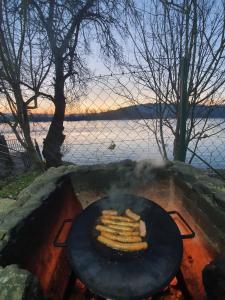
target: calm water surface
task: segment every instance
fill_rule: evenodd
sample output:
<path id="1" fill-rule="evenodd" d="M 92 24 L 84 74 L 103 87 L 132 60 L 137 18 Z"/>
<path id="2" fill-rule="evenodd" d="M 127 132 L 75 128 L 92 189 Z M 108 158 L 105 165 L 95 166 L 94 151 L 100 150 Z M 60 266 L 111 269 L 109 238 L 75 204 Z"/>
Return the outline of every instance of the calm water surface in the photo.
<path id="1" fill-rule="evenodd" d="M 65 143 L 63 149 L 64 160 L 80 164 L 89 164 L 103 162 L 105 163 L 125 159 L 131 159 L 135 160 L 146 159 L 160 159 L 161 157 L 154 135 L 147 127 L 143 120 L 117 120 L 115 121 L 91 121 L 65 122 L 64 126 L 65 128 L 64 132 L 66 136 Z M 218 128 L 213 128 L 209 133 L 214 135 L 208 138 L 201 139 L 197 149 L 197 154 L 217 168 L 225 168 L 225 129 L 223 129 L 224 124 L 220 126 L 221 131 L 217 134 Z M 40 148 L 49 126 L 49 122 L 45 123 L 36 123 L 31 125 L 32 133 L 32 137 L 36 139 Z M 171 134 L 168 130 L 164 132 L 168 157 L 172 159 L 173 139 Z M 7 139 L 14 139 L 15 137 L 8 126 L 4 124 L 0 124 L 0 132 L 4 134 Z M 206 167 L 198 158 L 194 158 L 193 164 L 200 167 Z M 208 121 L 213 125 L 221 123 L 221 119 L 215 120 Z M 148 125 L 151 129 L 154 125 L 154 120 L 147 120 Z M 201 120 L 196 131 L 204 124 Z M 194 145 L 192 142 L 189 147 L 193 149 Z M 190 158 L 190 153 L 186 156 Z"/>

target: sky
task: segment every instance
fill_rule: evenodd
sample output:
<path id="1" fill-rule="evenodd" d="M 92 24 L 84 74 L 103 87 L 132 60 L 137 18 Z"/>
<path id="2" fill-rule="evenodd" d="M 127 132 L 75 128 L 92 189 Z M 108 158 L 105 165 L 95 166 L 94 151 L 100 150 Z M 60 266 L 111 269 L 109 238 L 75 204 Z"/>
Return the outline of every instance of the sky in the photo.
<path id="1" fill-rule="evenodd" d="M 91 45 L 91 54 L 87 56 L 86 62 L 92 73 L 96 75 L 98 78 L 92 81 L 86 79 L 87 87 L 86 93 L 77 100 L 73 101 L 67 105 L 67 109 L 66 113 L 77 113 L 98 112 L 117 109 L 121 107 L 125 107 L 131 105 L 151 102 L 151 92 L 144 90 L 141 86 L 137 86 L 129 74 L 121 75 L 103 76 L 110 73 L 117 74 L 121 74 L 122 70 L 113 64 L 113 59 L 110 68 L 106 66 L 99 49 L 97 43 L 93 41 Z M 130 40 L 123 40 L 117 35 L 118 39 L 123 47 L 125 56 L 128 61 L 134 61 L 134 50 Z M 33 113 L 53 113 L 55 107 L 48 101 L 39 100 L 39 108 L 31 111 Z M 150 9 L 150 2 L 146 0 L 136 0 L 136 7 L 146 16 L 148 16 Z M 122 83 L 126 88 L 126 90 L 118 86 Z M 129 92 L 132 92 L 133 97 L 131 99 Z M 122 97 L 125 93 L 128 97 Z M 69 96 L 67 100 L 70 100 Z M 101 75 L 104 77 L 99 77 Z"/>
<path id="2" fill-rule="evenodd" d="M 150 101 L 146 101 L 146 97 L 142 97 L 134 86 L 134 84 L 130 75 L 115 75 L 117 76 L 107 77 L 103 80 L 100 78 L 92 82 L 88 81 L 86 94 L 85 94 L 78 100 L 73 101 L 73 103 L 67 105 L 66 113 L 74 113 L 97 112 L 112 110 L 139 103 L 145 103 Z M 107 66 L 102 56 L 98 45 L 95 40 L 91 42 L 91 53 L 86 58 L 87 66 L 95 76 L 110 74 L 121 74 L 122 70 L 117 66 L 115 65 L 113 59 L 110 66 Z M 39 108 L 30 110 L 33 113 L 53 113 L 54 107 L 49 101 L 40 99 L 38 103 Z M 114 34 L 124 50 L 125 57 L 132 60 L 133 58 L 133 48 L 128 40 L 123 40 L 118 34 Z M 125 85 L 128 90 L 132 90 L 136 98 L 131 100 L 127 99 L 117 94 L 125 94 L 119 90 L 119 85 L 118 81 Z M 145 0 L 136 1 L 136 7 L 143 7 Z"/>

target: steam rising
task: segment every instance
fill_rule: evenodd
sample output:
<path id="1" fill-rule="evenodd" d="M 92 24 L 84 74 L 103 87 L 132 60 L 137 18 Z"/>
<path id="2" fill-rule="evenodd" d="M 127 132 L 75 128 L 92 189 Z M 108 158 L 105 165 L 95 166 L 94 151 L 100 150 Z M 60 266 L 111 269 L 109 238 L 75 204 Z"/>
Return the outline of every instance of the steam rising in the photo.
<path id="1" fill-rule="evenodd" d="M 116 183 L 112 184 L 108 191 L 108 196 L 112 199 L 117 199 L 122 194 L 127 193 L 131 193 L 137 188 L 144 185 L 149 184 L 155 179 L 156 170 L 162 169 L 166 167 L 167 163 L 164 159 L 158 159 L 156 160 L 144 160 L 134 163 L 130 162 L 124 165 L 124 163 L 120 165 L 118 172 L 119 174 Z"/>

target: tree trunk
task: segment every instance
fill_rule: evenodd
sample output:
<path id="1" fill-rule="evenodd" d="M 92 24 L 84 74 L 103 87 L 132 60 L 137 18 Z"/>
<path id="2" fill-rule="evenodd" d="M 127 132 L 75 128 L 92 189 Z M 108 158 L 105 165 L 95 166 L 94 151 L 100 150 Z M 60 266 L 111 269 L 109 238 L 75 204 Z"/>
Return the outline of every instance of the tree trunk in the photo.
<path id="1" fill-rule="evenodd" d="M 23 129 L 24 137 L 26 144 L 26 149 L 29 161 L 31 161 L 31 167 L 36 168 L 40 168 L 44 167 L 42 166 L 43 164 L 36 150 L 31 137 L 30 132 L 29 120 L 27 120 L 29 121 L 22 125 L 24 126 Z"/>
<path id="2" fill-rule="evenodd" d="M 52 166 L 56 167 L 62 164 L 62 155 L 60 151 L 65 138 L 65 136 L 63 133 L 64 128 L 63 125 L 65 113 L 65 109 L 66 105 L 65 103 L 64 86 L 65 81 L 64 76 L 64 66 L 62 57 L 55 58 L 55 110 L 53 118 L 49 128 L 48 134 L 44 140 L 43 145 L 43 155 L 46 161 L 47 168 L 52 167 Z"/>
<path id="3" fill-rule="evenodd" d="M 180 139 L 179 132 L 180 131 L 176 130 L 176 134 L 174 138 L 173 149 L 173 159 L 175 160 L 179 160 L 179 156 L 178 155 L 180 144 Z"/>
<path id="4" fill-rule="evenodd" d="M 26 105 L 23 100 L 20 87 L 16 85 L 14 87 L 14 92 L 17 103 L 18 111 L 18 119 L 20 127 L 21 128 L 23 133 L 24 141 L 22 145 L 25 149 L 27 152 L 28 158 L 32 167 L 35 168 L 42 168 L 42 162 L 39 157 L 34 146 L 31 136 L 30 131 L 30 126 L 28 114 Z"/>

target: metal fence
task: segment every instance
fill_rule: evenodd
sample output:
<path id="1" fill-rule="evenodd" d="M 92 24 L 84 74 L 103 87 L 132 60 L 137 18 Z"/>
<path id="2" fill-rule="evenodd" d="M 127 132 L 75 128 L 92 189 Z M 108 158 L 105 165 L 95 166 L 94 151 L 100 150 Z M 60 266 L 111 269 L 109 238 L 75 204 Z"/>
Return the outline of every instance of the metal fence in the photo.
<path id="1" fill-rule="evenodd" d="M 9 174 L 11 170 L 12 171 L 18 172 L 28 170 L 31 166 L 31 159 L 26 151 L 17 139 L 10 139 L 6 140 L 4 135 L 0 135 L 0 162 L 1 170 L 0 175 L 2 176 L 5 174 Z"/>
<path id="2" fill-rule="evenodd" d="M 174 137 L 172 133 L 176 125 L 176 121 L 166 108 L 164 117 L 160 121 L 157 114 L 157 106 L 153 104 L 153 96 L 148 87 L 136 81 L 133 73 L 112 74 L 87 78 L 81 88 L 75 90 L 67 87 L 67 112 L 64 131 L 66 138 L 62 150 L 65 161 L 81 164 L 105 163 L 125 159 L 139 160 L 144 159 L 154 159 L 159 160 L 163 157 L 162 142 L 168 158 L 173 160 L 173 153 Z M 204 134 L 197 135 L 198 139 L 193 139 L 190 143 L 186 161 L 203 168 L 209 167 L 202 161 L 205 161 L 213 167 L 219 169 L 225 169 L 225 114 L 223 114 L 224 107 L 222 105 L 215 108 L 208 119 L 204 119 L 204 114 L 200 112 L 200 117 L 194 117 L 194 135 L 206 125 Z M 41 148 L 49 127 L 53 105 L 44 99 L 38 103 L 38 108 L 30 111 L 31 128 L 32 138 L 36 140 Z M 9 127 L 3 122 L 0 126 L 0 130 L 8 140 L 15 138 Z M 187 128 L 192 120 L 187 119 Z M 6 107 L 1 100 L 0 105 Z M 163 143 L 161 138 L 163 135 Z"/>

